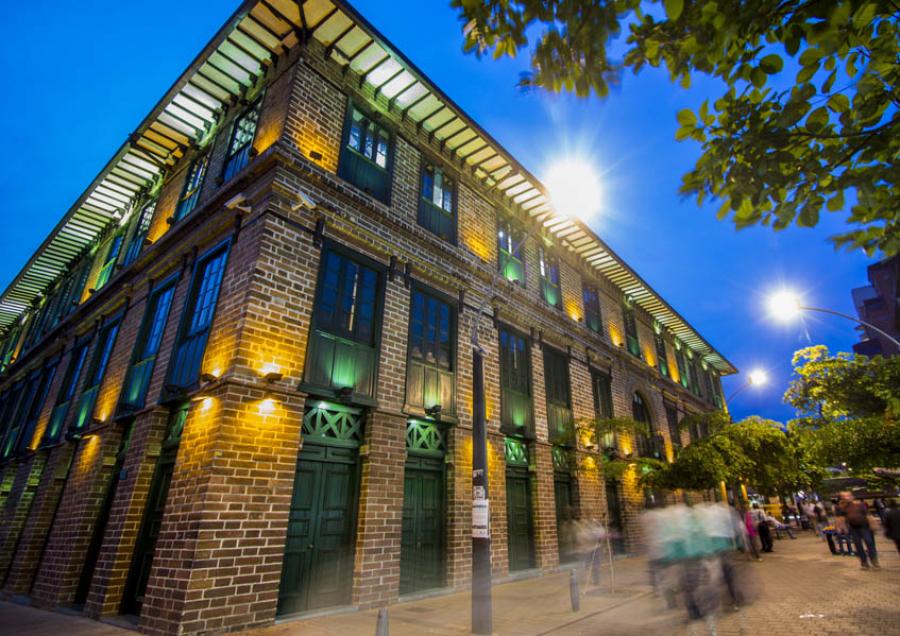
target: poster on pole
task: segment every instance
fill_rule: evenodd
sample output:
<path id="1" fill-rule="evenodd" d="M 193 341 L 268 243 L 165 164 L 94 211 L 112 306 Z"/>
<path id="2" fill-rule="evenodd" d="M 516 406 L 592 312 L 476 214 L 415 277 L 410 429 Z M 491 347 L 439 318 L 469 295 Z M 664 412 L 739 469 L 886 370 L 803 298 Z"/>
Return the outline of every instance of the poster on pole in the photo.
<path id="1" fill-rule="evenodd" d="M 489 516 L 489 501 L 486 499 L 477 499 L 473 501 L 472 512 L 472 537 L 475 538 L 490 539 Z"/>

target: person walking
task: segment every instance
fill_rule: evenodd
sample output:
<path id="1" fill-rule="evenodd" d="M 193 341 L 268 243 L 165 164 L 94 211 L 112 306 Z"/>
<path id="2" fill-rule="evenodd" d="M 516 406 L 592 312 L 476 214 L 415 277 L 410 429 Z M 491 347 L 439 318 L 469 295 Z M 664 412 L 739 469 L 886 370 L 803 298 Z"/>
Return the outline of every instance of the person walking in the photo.
<path id="1" fill-rule="evenodd" d="M 753 521 L 756 526 L 763 552 L 773 552 L 773 543 L 772 536 L 766 513 L 760 509 L 759 504 L 753 504 L 753 508 L 752 513 L 753 517 Z"/>
<path id="2" fill-rule="evenodd" d="M 756 543 L 756 538 L 758 535 L 757 527 L 751 510 L 747 510 L 744 514 L 744 521 L 746 532 L 746 539 L 748 550 L 748 558 L 750 555 L 757 560 L 761 560 Z"/>
<path id="3" fill-rule="evenodd" d="M 842 493 L 842 500 L 847 502 L 845 509 L 848 528 L 863 569 L 869 569 L 870 565 L 875 568 L 879 568 L 877 553 L 874 536 L 871 529 L 866 506 L 862 501 L 852 499 L 850 492 Z"/>
<path id="4" fill-rule="evenodd" d="M 892 499 L 888 502 L 885 512 L 883 525 L 885 536 L 893 540 L 898 551 L 900 554 L 900 507 L 898 507 L 896 500 Z"/>

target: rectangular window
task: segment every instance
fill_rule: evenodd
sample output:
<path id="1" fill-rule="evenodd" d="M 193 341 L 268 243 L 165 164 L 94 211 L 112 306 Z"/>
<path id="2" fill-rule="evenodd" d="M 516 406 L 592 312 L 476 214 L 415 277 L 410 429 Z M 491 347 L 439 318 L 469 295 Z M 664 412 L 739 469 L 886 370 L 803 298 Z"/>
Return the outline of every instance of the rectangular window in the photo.
<path id="1" fill-rule="evenodd" d="M 676 364 L 678 369 L 679 376 L 679 380 L 682 386 L 686 388 L 689 386 L 689 380 L 686 362 L 682 344 L 676 340 L 675 345 Z"/>
<path id="2" fill-rule="evenodd" d="M 125 379 L 120 400 L 121 405 L 129 409 L 136 409 L 144 407 L 147 391 L 168 318 L 175 290 L 175 280 L 173 279 L 157 288 L 150 297 L 145 315 L 136 342 L 132 360 Z"/>
<path id="3" fill-rule="evenodd" d="M 455 308 L 443 299 L 417 288 L 412 291 L 408 350 L 409 354 L 407 385 L 407 404 L 428 411 L 436 406 L 440 407 L 440 414 L 455 414 L 455 377 L 454 360 L 456 325 Z"/>
<path id="4" fill-rule="evenodd" d="M 175 210 L 174 219 L 177 221 L 189 215 L 196 207 L 205 178 L 208 166 L 209 158 L 209 154 L 206 153 L 201 156 L 195 158 L 189 167 L 186 173 L 186 177 L 182 192 Z"/>
<path id="5" fill-rule="evenodd" d="M 379 329 L 380 304 L 383 287 L 383 274 L 380 268 L 367 259 L 328 247 L 323 251 L 311 329 L 312 333 L 306 364 L 305 380 L 312 388 L 345 397 L 357 396 L 373 398 L 377 352 L 376 340 Z"/>
<path id="6" fill-rule="evenodd" d="M 118 233 L 111 239 L 95 284 L 94 289 L 99 291 L 109 280 L 112 276 L 115 270 L 116 263 L 121 249 L 124 238 L 123 233 Z"/>
<path id="7" fill-rule="evenodd" d="M 127 266 L 136 260 L 143 249 L 144 245 L 156 208 L 157 200 L 153 199 L 145 204 L 141 209 L 135 221 L 133 230 L 126 253 L 123 260 L 123 267 Z"/>
<path id="8" fill-rule="evenodd" d="M 696 358 L 689 356 L 688 367 L 689 367 L 690 385 L 690 390 L 695 396 L 702 397 L 702 394 L 700 382 L 700 376 L 701 372 L 698 360 Z"/>
<path id="9" fill-rule="evenodd" d="M 623 305 L 623 313 L 627 350 L 633 355 L 641 358 L 641 354 L 634 307 L 632 302 L 626 299 Z"/>
<path id="10" fill-rule="evenodd" d="M 562 302 L 560 280 L 559 262 L 557 256 L 542 246 L 539 248 L 539 256 L 541 287 L 541 293 L 542 297 L 547 304 L 558 309 L 562 307 Z"/>
<path id="11" fill-rule="evenodd" d="M 443 169 L 427 163 L 423 166 L 422 177 L 422 189 L 418 211 L 418 223 L 423 227 L 446 241 L 456 244 L 456 187 L 455 180 L 448 176 Z"/>
<path id="12" fill-rule="evenodd" d="M 70 359 L 63 382 L 59 390 L 58 397 L 44 434 L 42 444 L 46 445 L 55 443 L 59 440 L 71 402 L 75 395 L 87 355 L 91 339 L 87 338 L 76 344 L 71 353 Z"/>
<path id="13" fill-rule="evenodd" d="M 498 238 L 499 270 L 502 276 L 508 280 L 523 285 L 525 284 L 525 271 L 523 254 L 525 234 L 518 223 L 510 219 L 498 218 Z"/>
<path id="14" fill-rule="evenodd" d="M 500 351 L 501 418 L 501 429 L 508 434 L 532 437 L 534 433 L 530 373 L 530 348 L 527 339 L 507 329 L 499 329 Z"/>
<path id="15" fill-rule="evenodd" d="M 614 416 L 612 396 L 611 378 L 609 374 L 592 369 L 592 378 L 595 415 L 596 419 L 610 419 Z"/>
<path id="16" fill-rule="evenodd" d="M 661 375 L 665 377 L 669 377 L 668 361 L 665 340 L 662 333 L 655 333 L 654 337 L 655 341 L 657 357 L 657 367 Z"/>
<path id="17" fill-rule="evenodd" d="M 261 99 L 257 99 L 255 103 L 250 106 L 240 115 L 236 119 L 233 126 L 223 170 L 223 181 L 228 181 L 249 163 L 251 149 L 258 123 Z"/>
<path id="18" fill-rule="evenodd" d="M 70 430 L 76 433 L 89 427 L 94 412 L 97 396 L 115 344 L 121 321 L 121 314 L 104 325 L 100 332 L 99 339 L 90 364 L 87 377 L 79 399 L 76 415 Z"/>
<path id="19" fill-rule="evenodd" d="M 0 461 L 7 459 L 12 453 L 18 436 L 21 406 L 22 402 L 26 401 L 34 373 L 31 378 L 18 381 L 8 393 L 4 402 L 0 422 Z"/>
<path id="20" fill-rule="evenodd" d="M 571 404 L 569 370 L 567 356 L 548 347 L 544 347 L 543 357 L 544 365 L 544 376 L 547 405 L 547 416 L 550 442 L 565 445 L 574 445 L 574 431 Z"/>
<path id="21" fill-rule="evenodd" d="M 344 131 L 344 141 L 339 160 L 338 176 L 352 183 L 375 198 L 385 203 L 389 202 L 390 195 L 392 155 L 392 140 L 389 131 L 350 103 Z"/>
<path id="22" fill-rule="evenodd" d="M 20 408 L 22 420 L 21 431 L 18 436 L 18 440 L 13 443 L 12 449 L 19 454 L 23 453 L 29 448 L 51 385 L 55 376 L 59 358 L 54 358 L 45 364 L 42 370 L 34 372 L 33 377 L 34 383 L 29 389 L 29 396 L 27 402 L 23 400 Z"/>
<path id="23" fill-rule="evenodd" d="M 681 447 L 681 434 L 679 428 L 679 421 L 677 409 L 675 405 L 669 402 L 665 402 L 664 405 L 669 435 L 673 447 L 677 448 Z"/>
<path id="24" fill-rule="evenodd" d="M 720 409 L 724 408 L 724 401 L 721 389 L 721 380 L 719 375 L 716 371 L 711 371 L 711 382 L 713 394 L 713 401 L 718 408 Z"/>
<path id="25" fill-rule="evenodd" d="M 200 369 L 220 290 L 220 286 L 225 270 L 229 246 L 226 242 L 205 255 L 198 261 L 191 284 L 191 288 L 182 319 L 179 337 L 173 352 L 171 365 L 169 370 L 168 385 L 177 389 L 185 389 L 199 382 Z"/>
<path id="26" fill-rule="evenodd" d="M 585 323 L 588 328 L 597 333 L 603 334 L 602 320 L 602 316 L 599 297 L 599 292 L 597 287 L 587 283 L 583 283 L 583 302 L 585 318 Z"/>
<path id="27" fill-rule="evenodd" d="M 5 371 L 7 367 L 11 364 L 21 332 L 20 328 L 18 326 L 14 326 L 10 331 L 3 343 L 2 354 L 0 357 L 0 372 Z"/>

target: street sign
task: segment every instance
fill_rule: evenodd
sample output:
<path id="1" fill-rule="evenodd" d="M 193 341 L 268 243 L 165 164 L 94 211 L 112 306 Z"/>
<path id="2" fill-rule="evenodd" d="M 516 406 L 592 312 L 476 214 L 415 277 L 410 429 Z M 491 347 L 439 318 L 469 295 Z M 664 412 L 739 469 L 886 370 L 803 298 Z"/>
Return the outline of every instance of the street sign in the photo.
<path id="1" fill-rule="evenodd" d="M 473 501 L 472 512 L 472 538 L 490 539 L 489 516 L 489 501 L 486 499 L 477 499 Z"/>

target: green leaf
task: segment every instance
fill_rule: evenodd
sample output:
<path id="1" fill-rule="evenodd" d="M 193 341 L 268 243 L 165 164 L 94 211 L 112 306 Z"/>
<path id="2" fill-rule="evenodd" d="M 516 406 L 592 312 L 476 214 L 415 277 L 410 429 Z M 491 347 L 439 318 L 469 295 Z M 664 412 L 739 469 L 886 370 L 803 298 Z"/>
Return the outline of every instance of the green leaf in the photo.
<path id="1" fill-rule="evenodd" d="M 833 197 L 827 202 L 827 210 L 834 212 L 841 210 L 844 206 L 844 195 L 843 191 L 837 191 Z"/>
<path id="2" fill-rule="evenodd" d="M 821 107 L 814 110 L 808 117 L 805 124 L 806 128 L 811 132 L 815 133 L 823 129 L 828 124 L 829 118 L 827 107 Z"/>
<path id="3" fill-rule="evenodd" d="M 694 112 L 690 109 L 683 109 L 677 113 L 677 119 L 680 124 L 685 127 L 691 126 L 692 127 L 696 126 L 697 122 L 697 118 Z"/>
<path id="4" fill-rule="evenodd" d="M 678 20 L 682 13 L 683 12 L 684 4 L 683 0 L 664 0 L 664 6 L 668 19 L 673 21 Z"/>
<path id="5" fill-rule="evenodd" d="M 760 61 L 760 68 L 767 74 L 771 75 L 779 72 L 783 67 L 783 60 L 778 54 L 769 54 Z"/>
<path id="6" fill-rule="evenodd" d="M 835 113 L 842 113 L 848 111 L 850 107 L 850 100 L 845 94 L 839 93 L 831 96 L 827 103 L 827 107 Z"/>

